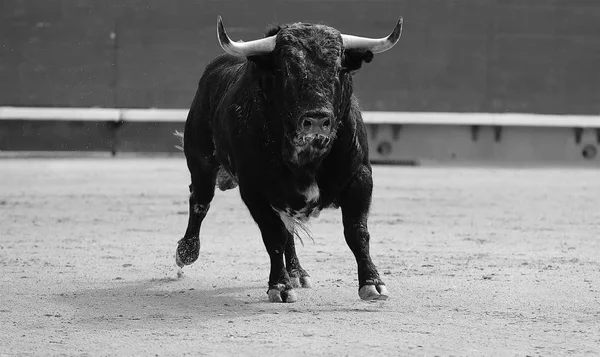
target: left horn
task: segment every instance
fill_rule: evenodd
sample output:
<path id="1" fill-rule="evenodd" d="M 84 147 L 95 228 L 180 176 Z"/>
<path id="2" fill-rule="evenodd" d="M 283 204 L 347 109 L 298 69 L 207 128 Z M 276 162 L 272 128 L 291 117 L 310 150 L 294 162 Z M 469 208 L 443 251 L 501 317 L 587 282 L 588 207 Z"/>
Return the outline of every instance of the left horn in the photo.
<path id="1" fill-rule="evenodd" d="M 221 16 L 218 16 L 217 27 L 217 34 L 219 42 L 224 51 L 229 54 L 234 56 L 245 57 L 251 56 L 253 55 L 268 54 L 274 49 L 276 41 L 276 36 L 271 36 L 266 38 L 245 42 L 235 42 L 230 39 L 225 30 L 223 25 Z"/>
<path id="2" fill-rule="evenodd" d="M 374 53 L 379 53 L 384 52 L 392 48 L 399 40 L 402 32 L 403 18 L 400 17 L 393 31 L 386 37 L 376 39 L 343 34 L 342 35 L 343 42 L 345 49 L 354 49 L 366 51 L 370 51 Z"/>

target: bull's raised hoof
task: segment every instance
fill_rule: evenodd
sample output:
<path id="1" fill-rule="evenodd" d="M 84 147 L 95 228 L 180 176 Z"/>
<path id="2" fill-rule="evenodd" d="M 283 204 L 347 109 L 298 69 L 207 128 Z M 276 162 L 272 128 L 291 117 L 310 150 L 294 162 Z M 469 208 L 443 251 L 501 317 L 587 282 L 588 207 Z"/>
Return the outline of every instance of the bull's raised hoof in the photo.
<path id="1" fill-rule="evenodd" d="M 277 284 L 269 288 L 268 292 L 268 297 L 270 302 L 275 302 L 292 303 L 297 301 L 297 296 L 295 291 L 291 288 L 286 287 L 286 285 L 282 284 Z"/>
<path id="2" fill-rule="evenodd" d="M 199 255 L 200 245 L 200 241 L 198 237 L 193 237 L 187 238 L 185 237 L 178 241 L 178 246 L 176 252 L 176 262 L 177 266 L 181 268 L 186 265 L 190 265 L 198 259 Z"/>
<path id="3" fill-rule="evenodd" d="M 376 300 L 387 300 L 389 296 L 389 293 L 385 285 L 364 285 L 359 290 L 359 297 L 363 300 L 369 301 Z"/>

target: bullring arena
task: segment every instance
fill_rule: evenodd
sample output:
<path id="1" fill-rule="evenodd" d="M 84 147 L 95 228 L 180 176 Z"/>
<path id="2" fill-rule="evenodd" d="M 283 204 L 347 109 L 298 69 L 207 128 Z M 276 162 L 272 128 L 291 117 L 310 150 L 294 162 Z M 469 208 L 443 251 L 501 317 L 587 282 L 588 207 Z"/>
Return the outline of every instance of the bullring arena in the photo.
<path id="1" fill-rule="evenodd" d="M 600 356 L 600 1 L 400 0 L 354 1 L 348 0 L 222 1 L 188 0 L 2 0 L 0 15 L 0 356 Z M 190 173 L 174 132 L 182 132 L 191 106 L 193 119 L 185 138 L 216 140 L 219 160 L 240 183 L 267 238 L 267 245 L 237 189 L 217 192 L 200 230 L 200 258 L 180 270 L 174 256 L 188 224 Z M 345 240 L 340 209 L 323 211 L 295 241 L 297 253 L 313 284 L 290 292 L 282 262 L 281 239 L 298 222 L 327 205 L 338 203 L 345 209 L 348 240 L 359 257 L 364 299 L 360 300 L 357 263 Z M 195 257 L 195 231 L 206 210 L 211 172 L 217 172 L 211 145 L 191 145 L 197 177 L 189 231 L 178 261 L 189 264 Z M 370 254 L 389 293 L 389 299 L 368 260 L 362 211 L 370 186 L 366 161 L 372 162 L 374 189 L 369 221 Z M 361 108 L 367 135 L 358 135 L 357 103 Z M 303 273 L 290 257 L 288 245 L 287 264 L 293 274 Z M 226 52 L 230 55 L 211 67 L 208 63 Z M 284 227 L 270 210 L 268 204 L 280 214 Z M 345 179 L 346 173 L 356 173 L 351 185 Z M 211 75 L 198 83 L 207 66 Z M 264 181 L 255 172 L 271 172 Z"/>
<path id="2" fill-rule="evenodd" d="M 600 351 L 599 221 L 600 172 L 588 168 L 430 167 L 374 166 L 374 198 L 370 220 L 372 256 L 390 291 L 390 300 L 370 303 L 358 300 L 355 261 L 342 236 L 340 210 L 326 210 L 309 226 L 315 239 L 297 245 L 299 256 L 313 281 L 313 289 L 298 289 L 298 303 L 276 305 L 267 301 L 268 258 L 256 227 L 236 191 L 218 192 L 201 231 L 201 258 L 179 277 L 173 253 L 187 221 L 188 172 L 182 157 L 106 157 L 22 159 L 17 155 L 1 159 L 0 191 L 1 237 L 0 351 L 5 355 L 99 355 L 206 355 L 409 355 L 597 355 Z"/>

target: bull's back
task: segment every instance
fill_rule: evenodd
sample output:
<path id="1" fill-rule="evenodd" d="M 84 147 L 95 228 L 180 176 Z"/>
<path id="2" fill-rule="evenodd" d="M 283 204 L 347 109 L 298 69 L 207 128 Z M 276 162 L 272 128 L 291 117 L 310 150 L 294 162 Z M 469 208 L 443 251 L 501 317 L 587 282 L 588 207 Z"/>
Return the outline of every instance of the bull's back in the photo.
<path id="1" fill-rule="evenodd" d="M 241 66 L 245 63 L 246 59 L 232 56 L 225 54 L 217 57 L 208 64 L 199 82 L 198 90 L 193 103 L 203 109 L 208 109 L 213 114 L 224 95 L 237 80 Z"/>
<path id="2" fill-rule="evenodd" d="M 191 105 L 185 125 L 184 140 L 184 151 L 187 157 L 196 156 L 206 156 L 214 151 L 212 134 L 215 115 L 217 109 L 226 94 L 238 78 L 238 74 L 246 59 L 232 56 L 225 54 L 217 57 L 207 65 L 200 79 L 197 90 Z"/>

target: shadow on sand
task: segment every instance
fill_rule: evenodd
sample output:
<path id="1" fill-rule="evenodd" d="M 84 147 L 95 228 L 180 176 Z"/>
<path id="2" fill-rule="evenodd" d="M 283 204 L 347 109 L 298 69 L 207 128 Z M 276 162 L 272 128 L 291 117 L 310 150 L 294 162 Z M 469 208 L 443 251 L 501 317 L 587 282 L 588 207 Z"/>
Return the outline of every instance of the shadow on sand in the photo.
<path id="1" fill-rule="evenodd" d="M 150 326 L 152 321 L 159 323 L 171 323 L 194 322 L 236 318 L 267 314 L 277 314 L 280 309 L 276 305 L 286 305 L 268 303 L 266 291 L 259 283 L 255 286 L 215 287 L 201 284 L 192 289 L 186 281 L 173 278 L 162 278 L 129 282 L 110 282 L 99 288 L 92 288 L 56 295 L 52 298 L 56 303 L 72 307 L 71 311 L 75 311 L 74 318 L 80 322 L 95 324 L 102 322 L 107 323 L 112 327 L 117 326 L 131 327 L 131 325 Z"/>

